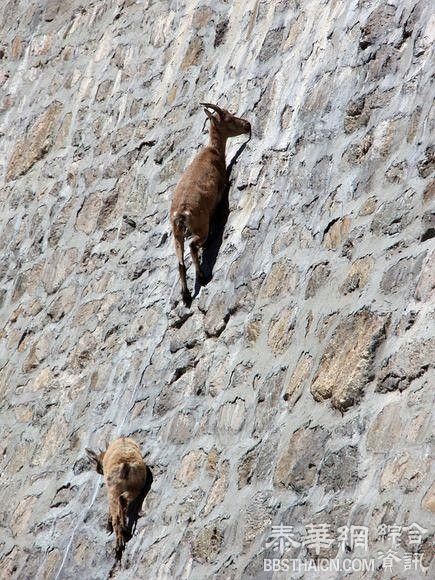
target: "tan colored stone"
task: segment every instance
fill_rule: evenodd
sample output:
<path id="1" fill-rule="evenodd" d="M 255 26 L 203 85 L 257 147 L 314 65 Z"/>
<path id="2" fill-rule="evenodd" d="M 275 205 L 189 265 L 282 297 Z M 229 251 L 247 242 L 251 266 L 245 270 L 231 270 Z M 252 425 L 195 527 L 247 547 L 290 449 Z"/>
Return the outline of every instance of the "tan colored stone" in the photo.
<path id="1" fill-rule="evenodd" d="M 56 137 L 55 145 L 60 148 L 61 147 L 66 146 L 67 139 L 70 131 L 71 122 L 72 118 L 72 113 L 67 113 L 64 117 Z"/>
<path id="2" fill-rule="evenodd" d="M 67 435 L 68 425 L 63 416 L 59 415 L 51 422 L 49 427 L 44 434 L 41 435 L 41 443 L 37 452 L 32 459 L 32 464 L 38 465 L 40 466 L 53 457 L 59 450 L 59 445 L 62 445 Z"/>
<path id="3" fill-rule="evenodd" d="M 407 493 L 415 491 L 424 479 L 429 467 L 429 463 L 428 459 L 423 460 L 410 455 L 408 452 L 404 452 L 399 456 L 394 458 L 387 463 L 382 473 L 380 481 L 380 490 L 382 491 L 400 488 L 402 490 Z"/>
<path id="4" fill-rule="evenodd" d="M 363 309 L 347 318 L 339 324 L 323 355 L 311 389 L 314 398 L 318 401 L 331 398 L 333 406 L 343 411 L 357 402 L 362 395 L 367 384 L 372 378 L 372 365 L 376 349 L 383 337 L 386 317 L 378 315 L 366 309 Z"/>
<path id="5" fill-rule="evenodd" d="M 310 271 L 310 276 L 307 285 L 305 293 L 305 299 L 308 299 L 314 297 L 318 290 L 322 288 L 325 284 L 330 275 L 330 267 L 328 262 L 316 264 Z"/>
<path id="6" fill-rule="evenodd" d="M 230 316 L 229 314 L 228 297 L 224 294 L 215 298 L 210 305 L 204 317 L 204 330 L 208 336 L 219 336 L 225 329 Z"/>
<path id="7" fill-rule="evenodd" d="M 185 70 L 194 65 L 198 63 L 199 57 L 203 51 L 203 42 L 200 36 L 195 36 L 190 42 L 182 61 L 181 66 L 181 70 Z"/>
<path id="8" fill-rule="evenodd" d="M 360 140 L 356 142 L 351 144 L 346 151 L 344 157 L 350 164 L 355 165 L 362 164 L 367 161 L 366 156 L 370 150 L 373 142 L 373 136 L 370 132 Z"/>
<path id="9" fill-rule="evenodd" d="M 71 285 L 59 291 L 55 296 L 55 298 L 48 308 L 47 312 L 49 316 L 53 321 L 57 322 L 62 319 L 65 315 L 69 313 L 74 306 L 78 297 L 79 293 L 77 285 Z"/>
<path id="10" fill-rule="evenodd" d="M 404 121 L 399 119 L 400 120 L 386 120 L 376 125 L 373 132 L 372 149 L 372 154 L 378 156 L 384 159 L 388 157 L 392 145 L 395 132 L 402 136 L 402 131 L 396 129 L 396 125 Z"/>
<path id="11" fill-rule="evenodd" d="M 6 363 L 0 370 L 0 396 L 3 400 L 7 391 L 10 387 L 10 382 L 12 378 L 13 374 L 13 370 L 10 364 Z"/>
<path id="12" fill-rule="evenodd" d="M 283 309 L 276 318 L 271 321 L 268 334 L 268 344 L 274 354 L 277 355 L 282 354 L 290 345 L 294 330 L 296 320 L 295 317 L 295 313 L 293 309 Z"/>
<path id="13" fill-rule="evenodd" d="M 351 219 L 349 216 L 345 216 L 337 220 L 326 230 L 324 235 L 323 242 L 326 248 L 335 250 L 342 242 L 348 235 L 350 229 Z"/>
<path id="14" fill-rule="evenodd" d="M 15 36 L 12 41 L 11 43 L 10 50 L 10 55 L 13 60 L 16 60 L 22 57 L 24 50 L 24 44 L 23 39 L 19 36 Z"/>
<path id="15" fill-rule="evenodd" d="M 220 529 L 215 525 L 211 524 L 199 530 L 197 534 L 194 537 L 191 547 L 193 558 L 201 562 L 214 562 L 220 550 L 223 539 L 223 535 Z"/>
<path id="16" fill-rule="evenodd" d="M 294 111 L 294 110 L 290 105 L 286 105 L 282 111 L 280 117 L 281 130 L 282 129 L 288 129 L 291 123 Z"/>
<path id="17" fill-rule="evenodd" d="M 421 301 L 426 302 L 433 300 L 435 292 L 435 252 L 432 252 L 426 259 L 422 267 L 421 273 L 419 278 L 415 292 L 415 299 Z"/>
<path id="18" fill-rule="evenodd" d="M 201 449 L 190 451 L 183 457 L 179 468 L 175 476 L 175 485 L 179 485 L 186 486 L 196 479 L 199 471 L 206 457 L 205 452 Z"/>
<path id="19" fill-rule="evenodd" d="M 75 198 L 72 198 L 64 205 L 58 213 L 53 215 L 50 221 L 51 226 L 50 231 L 48 238 L 49 245 L 56 248 L 59 241 L 65 233 L 66 225 L 73 213 L 75 209 Z"/>
<path id="20" fill-rule="evenodd" d="M 422 503 L 422 507 L 427 510 L 433 512 L 431 513 L 435 513 L 435 481 L 434 481 L 431 486 L 428 490 L 423 498 Z"/>
<path id="21" fill-rule="evenodd" d="M 191 414 L 187 413 L 179 412 L 170 423 L 168 436 L 170 440 L 176 443 L 181 443 L 186 441 L 192 437 L 194 425 L 194 418 Z"/>
<path id="22" fill-rule="evenodd" d="M 402 391 L 410 386 L 412 381 L 424 374 L 434 365 L 435 357 L 435 337 L 431 337 L 424 339 L 419 339 L 401 344 L 395 353 L 391 355 L 384 360 L 378 373 L 378 378 L 376 390 L 380 392 L 388 392 L 396 390 Z M 430 381 L 430 373 L 428 377 Z"/>
<path id="23" fill-rule="evenodd" d="M 74 369 L 82 369 L 88 366 L 91 362 L 95 356 L 95 352 L 97 348 L 97 341 L 94 335 L 90 332 L 86 331 L 80 338 L 74 351 L 72 357 L 72 364 Z"/>
<path id="24" fill-rule="evenodd" d="M 166 97 L 166 102 L 167 100 L 168 105 L 172 105 L 174 102 L 175 101 L 178 89 L 176 85 L 172 86 L 168 93 Z"/>
<path id="25" fill-rule="evenodd" d="M 45 368 L 41 370 L 31 384 L 32 389 L 37 390 L 45 387 L 49 384 L 53 377 L 53 373 L 49 367 L 45 367 Z"/>
<path id="26" fill-rule="evenodd" d="M 227 460 L 221 466 L 219 475 L 214 482 L 207 498 L 206 504 L 201 514 L 205 517 L 213 510 L 216 505 L 220 504 L 223 500 L 227 491 L 229 482 L 229 464 Z"/>
<path id="27" fill-rule="evenodd" d="M 49 551 L 45 557 L 40 569 L 41 577 L 44 578 L 54 578 L 59 567 L 62 557 L 62 555 L 59 550 L 55 548 Z"/>
<path id="28" fill-rule="evenodd" d="M 85 200 L 77 215 L 75 225 L 76 229 L 84 233 L 89 234 L 93 232 L 96 227 L 98 218 L 102 204 L 102 200 L 98 194 L 90 194 Z"/>
<path id="29" fill-rule="evenodd" d="M 245 333 L 247 341 L 252 344 L 256 342 L 260 334 L 261 328 L 261 315 L 259 314 L 247 321 L 246 329 Z"/>
<path id="30" fill-rule="evenodd" d="M 51 256 L 47 260 L 45 264 L 42 279 L 47 294 L 51 294 L 57 291 L 70 274 L 72 273 L 76 266 L 78 257 L 78 252 L 76 248 L 69 248 L 66 250 L 58 250 Z"/>
<path id="31" fill-rule="evenodd" d="M 52 46 L 53 40 L 53 34 L 42 34 L 34 37 L 31 41 L 30 48 L 32 55 L 36 56 L 40 56 L 48 54 Z"/>
<path id="32" fill-rule="evenodd" d="M 24 306 L 20 305 L 13 311 L 9 319 L 9 323 L 14 324 L 20 317 L 23 313 L 23 307 Z"/>
<path id="33" fill-rule="evenodd" d="M 104 198 L 102 202 L 102 206 L 99 213 L 97 221 L 97 227 L 104 229 L 114 225 L 117 223 L 119 216 L 118 202 L 119 198 L 119 194 L 116 192 Z"/>
<path id="34" fill-rule="evenodd" d="M 207 7 L 198 7 L 195 11 L 192 20 L 192 25 L 196 28 L 201 28 L 211 21 L 214 13 L 211 8 Z"/>
<path id="35" fill-rule="evenodd" d="M 309 488 L 314 482 L 321 459 L 324 453 L 324 445 L 329 433 L 321 428 L 308 429 L 306 428 L 300 428 L 292 434 L 279 455 L 273 479 L 274 485 L 280 487 L 290 487 L 299 492 Z"/>
<path id="36" fill-rule="evenodd" d="M 111 93 L 113 89 L 114 83 L 111 79 L 104 79 L 99 85 L 96 94 L 95 99 L 98 103 L 106 99 Z"/>
<path id="37" fill-rule="evenodd" d="M 85 297 L 89 294 L 95 293 L 97 294 L 104 293 L 108 287 L 111 287 L 113 282 L 114 274 L 110 272 L 100 272 L 89 283 L 83 290 L 83 297 Z"/>
<path id="38" fill-rule="evenodd" d="M 424 205 L 430 205 L 435 199 L 435 180 L 431 180 L 427 186 L 423 194 L 423 201 Z"/>
<path id="39" fill-rule="evenodd" d="M 18 421 L 27 422 L 27 423 L 31 420 L 33 413 L 32 409 L 28 407 L 30 406 L 24 405 L 18 405 L 20 406 L 15 406 L 14 410 L 16 418 Z"/>
<path id="40" fill-rule="evenodd" d="M 23 370 L 26 374 L 31 371 L 47 358 L 51 351 L 52 347 L 52 343 L 53 337 L 49 334 L 47 334 L 37 338 L 30 349 L 29 353 L 23 365 Z"/>
<path id="41" fill-rule="evenodd" d="M 43 263 L 38 263 L 28 270 L 24 272 L 20 272 L 16 277 L 13 291 L 11 301 L 13 303 L 20 299 L 26 292 L 30 295 L 32 295 L 34 291 L 42 277 L 43 273 Z"/>
<path id="42" fill-rule="evenodd" d="M 35 316 L 41 312 L 43 308 L 43 306 L 40 300 L 36 298 L 36 299 L 32 300 L 30 304 L 28 306 L 26 310 L 26 315 L 29 316 Z"/>
<path id="43" fill-rule="evenodd" d="M 26 135 L 19 140 L 15 145 L 7 167 L 6 176 L 6 181 L 10 181 L 24 174 L 39 160 L 45 156 L 52 146 L 53 140 L 54 129 L 61 110 L 63 106 L 58 102 L 54 102 L 41 114 L 28 131 Z"/>
<path id="44" fill-rule="evenodd" d="M 82 565 L 83 562 L 90 561 L 93 555 L 94 551 L 92 544 L 89 540 L 85 539 L 85 541 L 79 542 L 78 545 L 74 546 L 73 554 L 74 560 L 77 564 Z"/>
<path id="45" fill-rule="evenodd" d="M 297 285 L 299 276 L 296 268 L 292 263 L 287 260 L 283 260 L 274 263 L 264 281 L 260 291 L 260 298 L 275 298 L 283 295 L 287 296 L 293 292 Z"/>
<path id="46" fill-rule="evenodd" d="M 226 369 L 224 365 L 218 365 L 214 372 L 208 378 L 208 386 L 210 395 L 214 397 L 218 396 L 220 392 L 222 392 L 226 386 L 228 379 Z"/>
<path id="47" fill-rule="evenodd" d="M 293 407 L 301 395 L 302 387 L 308 378 L 312 369 L 312 357 L 306 353 L 302 353 L 290 378 L 287 384 L 285 392 L 283 396 L 289 407 Z"/>
<path id="48" fill-rule="evenodd" d="M 20 472 L 24 467 L 29 465 L 31 453 L 32 453 L 32 448 L 27 442 L 22 444 L 18 444 L 14 447 L 14 451 L 11 458 L 6 467 L 5 470 L 6 477 L 15 475 L 15 474 Z"/>
<path id="49" fill-rule="evenodd" d="M 403 424 L 400 411 L 400 405 L 396 404 L 392 404 L 385 407 L 375 418 L 368 430 L 367 437 L 367 441 L 366 445 L 368 450 L 374 453 L 384 453 L 396 446 L 401 440 L 401 433 L 403 433 Z"/>
<path id="50" fill-rule="evenodd" d="M 371 256 L 365 256 L 353 262 L 342 285 L 341 284 L 340 290 L 343 294 L 347 294 L 354 291 L 354 290 L 363 288 L 368 282 L 374 263 L 374 258 Z"/>
<path id="51" fill-rule="evenodd" d="M 410 420 L 407 424 L 405 429 L 406 435 L 406 441 L 410 443 L 421 443 L 424 439 L 425 433 L 427 429 L 427 426 L 431 424 L 431 414 L 429 411 L 425 412 L 420 409 Z"/>
<path id="52" fill-rule="evenodd" d="M 274 507 L 275 501 L 270 491 L 260 491 L 255 494 L 244 508 L 242 514 L 243 543 L 242 545 L 244 550 L 247 550 L 249 545 L 252 545 L 256 538 L 265 534 L 265 531 L 270 529 L 274 512 Z"/>
<path id="53" fill-rule="evenodd" d="M 283 53 L 285 53 L 294 46 L 297 42 L 301 33 L 303 32 L 306 19 L 305 13 L 303 11 L 298 13 L 298 16 L 292 19 L 289 25 L 289 31 L 283 47 Z"/>
<path id="54" fill-rule="evenodd" d="M 31 496 L 27 497 L 20 502 L 14 511 L 10 525 L 14 537 L 21 536 L 29 531 L 29 525 L 32 520 L 34 508 L 37 501 L 36 497 Z"/>
<path id="55" fill-rule="evenodd" d="M 103 299 L 89 301 L 79 306 L 75 315 L 72 322 L 72 326 L 80 326 L 86 323 L 94 314 L 100 310 Z"/>
<path id="56" fill-rule="evenodd" d="M 376 197 L 371 197 L 365 201 L 361 207 L 359 211 L 359 215 L 361 216 L 365 216 L 373 214 L 377 207 L 377 201 Z"/>
<path id="57" fill-rule="evenodd" d="M 246 408 L 244 400 L 240 398 L 236 398 L 235 401 L 224 403 L 219 410 L 218 423 L 219 429 L 226 431 L 230 430 L 236 432 L 240 430 L 245 420 Z"/>
<path id="58" fill-rule="evenodd" d="M 207 459 L 207 469 L 210 473 L 214 475 L 215 474 L 219 458 L 219 454 L 216 448 L 214 447 L 213 447 L 208 454 Z"/>

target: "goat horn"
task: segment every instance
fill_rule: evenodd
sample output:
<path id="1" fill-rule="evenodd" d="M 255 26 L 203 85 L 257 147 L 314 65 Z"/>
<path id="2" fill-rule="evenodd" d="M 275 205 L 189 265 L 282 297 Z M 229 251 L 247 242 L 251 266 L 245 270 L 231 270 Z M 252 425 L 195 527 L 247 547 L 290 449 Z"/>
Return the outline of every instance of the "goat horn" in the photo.
<path id="1" fill-rule="evenodd" d="M 223 110 L 221 108 L 216 105 L 209 103 L 199 103 L 202 105 L 215 111 L 220 115 L 223 114 Z"/>

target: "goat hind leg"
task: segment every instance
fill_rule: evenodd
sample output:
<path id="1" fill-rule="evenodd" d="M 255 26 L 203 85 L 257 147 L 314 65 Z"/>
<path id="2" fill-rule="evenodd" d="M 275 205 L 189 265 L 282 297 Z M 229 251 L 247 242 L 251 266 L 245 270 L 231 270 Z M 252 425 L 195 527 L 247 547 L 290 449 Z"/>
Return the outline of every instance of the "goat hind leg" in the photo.
<path id="1" fill-rule="evenodd" d="M 193 263 L 195 267 L 197 278 L 200 284 L 203 285 L 206 283 L 206 278 L 200 266 L 199 259 L 199 250 L 205 243 L 207 239 L 208 232 L 201 232 L 203 233 L 194 236 L 190 244 L 190 249 Z"/>
<path id="2" fill-rule="evenodd" d="M 115 555 L 117 560 L 120 560 L 122 556 L 122 553 L 125 547 L 125 545 L 122 527 L 121 519 L 118 514 L 115 519 L 114 528 L 116 538 Z"/>
<path id="3" fill-rule="evenodd" d="M 184 234 L 181 232 L 174 232 L 174 240 L 176 253 L 178 261 L 179 274 L 180 278 L 182 299 L 185 305 L 188 305 L 191 299 L 191 296 L 187 286 L 186 273 L 186 269 L 184 259 Z"/>
<path id="4" fill-rule="evenodd" d="M 119 499 L 120 507 L 121 528 L 122 528 L 123 539 L 125 543 L 129 541 L 132 536 L 131 532 L 128 527 L 127 522 L 127 513 L 128 503 L 127 499 L 124 494 L 121 494 Z"/>

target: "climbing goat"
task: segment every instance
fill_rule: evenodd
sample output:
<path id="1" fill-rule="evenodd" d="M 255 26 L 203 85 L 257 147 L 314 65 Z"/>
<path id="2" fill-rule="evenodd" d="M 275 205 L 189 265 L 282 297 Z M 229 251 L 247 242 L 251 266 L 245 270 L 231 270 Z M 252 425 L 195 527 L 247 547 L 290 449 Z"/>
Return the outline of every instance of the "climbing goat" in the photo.
<path id="1" fill-rule="evenodd" d="M 144 462 L 138 445 L 132 438 L 118 438 L 107 447 L 106 451 L 102 451 L 98 454 L 87 448 L 86 453 L 94 465 L 96 471 L 104 476 L 107 487 L 109 510 L 107 528 L 110 534 L 114 530 L 116 538 L 116 548 L 115 552 L 117 560 L 121 559 L 126 542 L 132 537 L 143 501 L 150 489 L 153 479 L 151 471 Z"/>
<path id="2" fill-rule="evenodd" d="M 190 305 L 191 296 L 187 286 L 184 256 L 184 239 L 191 234 L 190 250 L 198 282 L 204 285 L 205 279 L 199 263 L 199 249 L 203 247 L 208 237 L 211 219 L 215 210 L 221 199 L 227 183 L 227 174 L 225 156 L 226 142 L 228 138 L 251 133 L 251 126 L 248 121 L 237 117 L 216 105 L 205 103 L 201 103 L 210 122 L 209 137 L 209 142 L 207 146 L 200 150 L 180 179 L 174 193 L 170 212 L 170 216 L 179 268 L 182 298 L 185 305 Z"/>

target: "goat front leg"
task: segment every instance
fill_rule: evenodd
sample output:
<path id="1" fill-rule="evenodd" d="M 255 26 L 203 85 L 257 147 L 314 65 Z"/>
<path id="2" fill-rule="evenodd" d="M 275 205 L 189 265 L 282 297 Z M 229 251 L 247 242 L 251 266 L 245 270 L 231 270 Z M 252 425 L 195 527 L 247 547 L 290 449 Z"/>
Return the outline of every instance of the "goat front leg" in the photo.
<path id="1" fill-rule="evenodd" d="M 188 307 L 191 301 L 191 296 L 187 286 L 186 273 L 186 269 L 184 259 L 184 233 L 174 229 L 174 240 L 176 253 L 178 261 L 179 274 L 180 278 L 181 286 L 181 292 L 183 303 Z"/>
<path id="2" fill-rule="evenodd" d="M 125 547 L 125 545 L 121 519 L 120 514 L 117 514 L 115 518 L 114 527 L 115 534 L 116 538 L 115 553 L 116 560 L 120 560 L 122 556 L 122 553 Z"/>
<path id="3" fill-rule="evenodd" d="M 124 542 L 128 542 L 131 539 L 132 535 L 128 528 L 127 521 L 127 517 L 128 501 L 127 494 L 121 494 L 119 499 L 120 507 L 120 515 L 123 538 Z"/>
<path id="4" fill-rule="evenodd" d="M 112 517 L 110 511 L 109 511 L 107 519 L 107 524 L 106 529 L 108 533 L 112 533 L 113 531 Z"/>
<path id="5" fill-rule="evenodd" d="M 201 285 L 205 285 L 206 281 L 206 278 L 200 266 L 199 259 L 199 249 L 202 248 L 206 241 L 208 236 L 208 230 L 200 233 L 194 236 L 190 244 L 190 249 L 192 258 L 195 268 L 198 281 Z"/>

